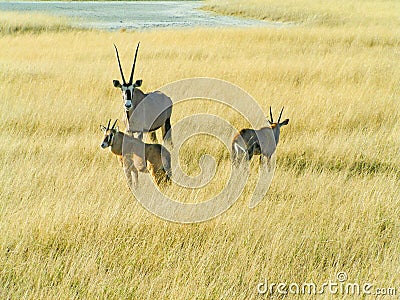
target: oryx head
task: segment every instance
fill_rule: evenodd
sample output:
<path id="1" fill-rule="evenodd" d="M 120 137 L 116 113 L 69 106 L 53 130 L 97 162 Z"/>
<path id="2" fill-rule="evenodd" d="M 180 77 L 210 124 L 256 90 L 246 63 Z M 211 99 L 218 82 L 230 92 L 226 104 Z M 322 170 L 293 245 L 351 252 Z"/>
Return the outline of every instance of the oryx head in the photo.
<path id="1" fill-rule="evenodd" d="M 108 147 L 112 146 L 115 134 L 118 132 L 118 128 L 114 129 L 115 126 L 118 120 L 115 121 L 111 128 L 110 129 L 111 118 L 108 122 L 107 128 L 106 126 L 100 125 L 100 129 L 102 130 L 104 134 L 104 138 L 102 144 L 101 142 L 101 147 L 104 149 Z"/>
<path id="2" fill-rule="evenodd" d="M 113 83 L 114 87 L 120 88 L 122 92 L 123 102 L 124 100 L 124 106 L 126 111 L 130 111 L 133 107 L 132 99 L 133 97 L 134 90 L 136 87 L 140 87 L 142 83 L 142 80 L 136 80 L 133 84 L 133 78 L 135 67 L 136 60 L 140 42 L 139 42 L 137 46 L 135 54 L 131 72 L 130 77 L 128 82 L 126 82 L 122 69 L 118 52 L 116 45 L 114 44 L 115 49 L 119 67 L 123 83 L 121 84 L 119 80 L 113 80 Z"/>
<path id="3" fill-rule="evenodd" d="M 284 108 L 283 106 L 281 110 L 277 122 L 274 122 L 273 120 L 272 109 L 270 105 L 270 120 L 268 120 L 270 124 L 270 127 L 273 131 L 276 142 L 276 144 L 278 143 L 279 139 L 280 131 L 280 127 L 288 124 L 289 123 L 289 119 L 285 119 L 284 121 L 280 122 L 282 114 Z"/>

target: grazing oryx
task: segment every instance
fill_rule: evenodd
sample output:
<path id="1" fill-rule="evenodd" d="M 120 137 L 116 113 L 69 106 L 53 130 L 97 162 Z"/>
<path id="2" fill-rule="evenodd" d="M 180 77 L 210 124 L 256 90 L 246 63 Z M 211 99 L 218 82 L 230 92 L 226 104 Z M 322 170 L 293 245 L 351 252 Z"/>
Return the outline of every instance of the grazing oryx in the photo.
<path id="1" fill-rule="evenodd" d="M 172 102 L 170 98 L 159 91 L 155 91 L 147 94 L 143 92 L 138 88 L 142 85 L 142 80 L 137 80 L 133 83 L 133 78 L 138 50 L 140 42 L 138 43 L 135 54 L 129 81 L 126 82 L 122 69 L 117 48 L 114 44 L 119 67 L 123 83 L 122 84 L 117 80 L 113 80 L 114 87 L 121 88 L 127 120 L 127 132 L 132 133 L 139 133 L 139 139 L 143 138 L 143 132 L 151 132 L 151 139 L 156 142 L 156 135 L 154 131 L 161 127 L 163 139 L 172 145 L 170 128 L 171 129 L 170 119 L 172 112 Z M 137 107 L 139 108 L 134 114 L 134 112 Z M 138 106 L 143 101 L 142 105 Z M 131 119 L 132 113 L 134 115 Z"/>
<path id="2" fill-rule="evenodd" d="M 99 126 L 104 133 L 104 139 L 100 146 L 104 149 L 110 147 L 111 152 L 116 155 L 127 176 L 129 184 L 132 184 L 133 188 L 136 188 L 138 183 L 138 172 L 150 173 L 155 181 L 158 185 L 162 182 L 169 182 L 172 175 L 170 153 L 161 144 L 147 144 L 138 139 L 119 131 L 118 128 L 114 128 L 117 121 L 117 119 L 111 128 L 110 127 L 111 118 L 108 123 L 107 127 Z M 124 146 L 124 154 L 122 149 Z"/>
<path id="3" fill-rule="evenodd" d="M 270 116 L 271 120 L 269 120 L 270 126 L 260 128 L 259 130 L 249 129 L 242 129 L 234 138 L 232 144 L 232 161 L 234 165 L 238 165 L 239 162 L 245 158 L 250 161 L 253 155 L 260 155 L 260 161 L 264 155 L 267 159 L 268 165 L 279 141 L 280 131 L 280 127 L 288 124 L 289 118 L 280 123 L 283 110 L 282 108 L 277 122 L 273 122 L 272 110 L 270 106 Z"/>

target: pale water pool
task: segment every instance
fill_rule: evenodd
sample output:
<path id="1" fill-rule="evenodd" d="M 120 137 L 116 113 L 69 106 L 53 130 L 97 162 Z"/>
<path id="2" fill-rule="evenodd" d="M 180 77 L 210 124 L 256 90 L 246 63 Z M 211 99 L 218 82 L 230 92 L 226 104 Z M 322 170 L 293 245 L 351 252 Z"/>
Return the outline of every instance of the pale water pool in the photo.
<path id="1" fill-rule="evenodd" d="M 288 25 L 283 23 L 252 20 L 235 17 L 218 15 L 198 9 L 204 4 L 200 1 L 104 1 L 86 2 L 30 1 L 28 2 L 22 1 L 20 2 L 0 2 L 0 11 L 41 12 L 57 16 L 63 16 L 72 18 L 72 25 L 85 28 L 90 28 L 113 31 L 122 29 L 131 30 L 138 30 L 162 28 L 208 27 L 283 27 Z"/>

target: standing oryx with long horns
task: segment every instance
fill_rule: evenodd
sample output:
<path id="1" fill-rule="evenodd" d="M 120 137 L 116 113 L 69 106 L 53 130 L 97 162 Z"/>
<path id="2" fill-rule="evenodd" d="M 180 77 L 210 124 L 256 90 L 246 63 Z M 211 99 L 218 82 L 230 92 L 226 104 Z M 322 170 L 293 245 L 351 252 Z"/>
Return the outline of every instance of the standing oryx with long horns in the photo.
<path id="1" fill-rule="evenodd" d="M 260 155 L 260 160 L 265 157 L 269 166 L 271 157 L 275 151 L 279 140 L 281 127 L 289 123 L 289 118 L 281 122 L 282 113 L 284 108 L 281 109 L 277 122 L 274 123 L 271 106 L 270 108 L 270 116 L 271 120 L 268 120 L 270 126 L 263 127 L 257 130 L 247 128 L 243 129 L 233 138 L 232 145 L 232 163 L 237 166 L 244 159 L 249 161 L 255 155 Z"/>
<path id="2" fill-rule="evenodd" d="M 142 80 L 137 80 L 133 83 L 133 78 L 139 45 L 141 43 L 138 43 L 135 54 L 129 81 L 126 82 L 122 69 L 117 48 L 114 44 L 120 72 L 123 81 L 121 85 L 120 80 L 113 80 L 114 87 L 120 88 L 122 92 L 127 121 L 127 132 L 134 133 L 139 133 L 139 137 L 141 140 L 144 132 L 150 132 L 152 141 L 157 141 L 155 131 L 161 127 L 163 139 L 172 145 L 170 116 L 171 117 L 172 111 L 172 100 L 160 91 L 156 91 L 146 94 L 138 88 L 142 85 Z"/>

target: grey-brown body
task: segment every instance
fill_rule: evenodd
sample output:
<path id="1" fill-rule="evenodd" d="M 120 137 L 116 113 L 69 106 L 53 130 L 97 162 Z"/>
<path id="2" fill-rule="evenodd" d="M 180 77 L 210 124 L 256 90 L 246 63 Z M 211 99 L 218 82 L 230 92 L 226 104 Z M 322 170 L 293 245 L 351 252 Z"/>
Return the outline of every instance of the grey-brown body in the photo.
<path id="1" fill-rule="evenodd" d="M 162 132 L 162 136 L 165 141 L 171 142 L 171 135 L 170 131 L 171 127 L 170 120 L 172 112 L 172 100 L 167 96 L 161 92 L 157 91 L 145 94 L 139 88 L 135 88 L 133 93 L 132 102 L 132 108 L 126 111 L 126 130 L 130 133 L 139 133 L 140 138 L 143 133 L 150 133 L 151 141 L 157 142 L 155 130 L 161 128 Z"/>
<path id="2" fill-rule="evenodd" d="M 269 121 L 270 126 L 263 127 L 257 130 L 247 128 L 242 130 L 233 138 L 232 145 L 232 164 L 237 165 L 243 160 L 251 160 L 254 155 L 260 155 L 260 161 L 264 156 L 267 160 L 268 164 L 269 164 L 271 157 L 274 153 L 278 144 L 280 135 L 280 127 L 288 124 L 289 118 L 280 123 L 280 119 L 282 114 L 283 108 L 282 109 L 278 121 L 274 124 L 271 109 L 270 107 L 270 114 L 271 120 Z"/>
<path id="3" fill-rule="evenodd" d="M 104 148 L 110 147 L 111 152 L 117 156 L 118 160 L 123 168 L 129 182 L 133 188 L 136 188 L 138 184 L 138 172 L 150 173 L 157 184 L 164 182 L 169 182 L 172 174 L 171 167 L 171 161 L 170 154 L 166 148 L 159 144 L 148 144 L 138 139 L 119 131 L 113 127 L 111 129 L 103 127 L 102 128 L 105 134 L 101 147 Z"/>

